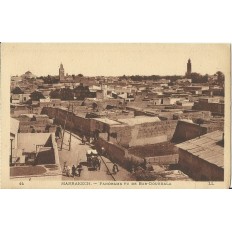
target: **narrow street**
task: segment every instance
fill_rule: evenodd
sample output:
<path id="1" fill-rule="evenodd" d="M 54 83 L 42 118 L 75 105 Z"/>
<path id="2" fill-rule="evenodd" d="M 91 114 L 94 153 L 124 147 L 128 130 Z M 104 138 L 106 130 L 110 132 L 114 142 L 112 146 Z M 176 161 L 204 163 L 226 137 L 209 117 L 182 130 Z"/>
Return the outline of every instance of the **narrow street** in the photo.
<path id="1" fill-rule="evenodd" d="M 92 149 L 90 144 L 88 143 L 87 142 L 84 146 L 82 143 L 80 138 L 76 135 L 72 135 L 71 140 L 71 149 L 69 152 L 69 143 L 70 135 L 68 131 L 67 130 L 64 134 L 64 140 L 62 150 L 59 149 L 59 157 L 60 161 L 61 169 L 62 171 L 64 166 L 64 161 L 71 169 L 74 164 L 75 166 L 80 162 L 86 162 L 86 154 L 87 150 Z M 100 170 L 94 171 L 89 170 L 87 166 L 83 165 L 83 169 L 80 177 L 76 176 L 74 177 L 76 178 L 70 177 L 68 177 L 64 175 L 62 176 L 62 180 L 75 180 L 80 181 L 84 180 L 93 181 L 112 181 L 116 180 L 120 181 L 127 180 L 132 180 L 130 176 L 132 175 L 127 171 L 121 167 L 119 167 L 119 172 L 112 177 L 109 173 L 107 167 L 108 167 L 110 171 L 112 171 L 112 167 L 113 165 L 111 161 L 104 157 L 102 157 L 101 168 Z M 61 142 L 59 139 L 58 143 L 58 147 L 60 148 Z"/>

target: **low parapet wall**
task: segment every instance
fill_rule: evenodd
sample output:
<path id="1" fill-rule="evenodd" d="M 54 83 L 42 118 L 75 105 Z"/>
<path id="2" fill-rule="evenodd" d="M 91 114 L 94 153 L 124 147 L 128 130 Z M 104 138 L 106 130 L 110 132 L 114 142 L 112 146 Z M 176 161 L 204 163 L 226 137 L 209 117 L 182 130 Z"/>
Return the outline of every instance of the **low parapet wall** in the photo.
<path id="1" fill-rule="evenodd" d="M 152 157 L 146 157 L 145 159 L 147 163 L 154 164 L 168 165 L 173 164 L 177 164 L 179 161 L 179 154 L 175 154 L 171 155 L 158 156 Z"/>

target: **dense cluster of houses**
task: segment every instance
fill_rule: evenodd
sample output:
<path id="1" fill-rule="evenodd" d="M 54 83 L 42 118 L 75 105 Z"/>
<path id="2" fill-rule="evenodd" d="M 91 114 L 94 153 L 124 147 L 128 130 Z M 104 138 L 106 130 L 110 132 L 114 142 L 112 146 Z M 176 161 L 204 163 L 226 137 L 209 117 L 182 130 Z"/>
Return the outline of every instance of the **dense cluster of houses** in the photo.
<path id="1" fill-rule="evenodd" d="M 224 129 L 224 83 L 217 84 L 217 75 L 211 76 L 210 82 L 193 83 L 189 74 L 178 78 L 167 78 L 163 77 L 152 79 L 133 80 L 133 78 L 109 77 L 86 77 L 82 75 L 64 75 L 61 69 L 62 78 L 58 78 L 58 81 L 47 83 L 46 78 L 38 78 L 29 71 L 21 76 L 11 77 L 11 107 L 12 127 L 11 136 L 13 149 L 11 163 L 24 163 L 30 161 L 32 156 L 37 158 L 39 147 L 34 146 L 33 151 L 26 151 L 27 147 L 19 144 L 17 137 L 29 136 L 25 133 L 35 134 L 33 138 L 38 139 L 46 134 L 46 139 L 40 143 L 48 144 L 47 147 L 53 147 L 53 136 L 57 131 L 57 126 L 62 127 L 67 112 L 71 114 L 69 129 L 90 136 L 96 133 L 108 143 L 128 149 L 132 147 L 149 145 L 178 140 L 178 144 L 195 139 L 193 144 L 202 143 L 200 136 L 217 131 L 216 136 L 219 141 Z M 196 177 L 203 176 L 205 180 L 213 178 L 222 179 L 223 164 L 214 169 L 218 176 L 205 173 Z M 181 162 L 186 159 L 182 157 L 185 150 L 185 145 L 178 145 L 181 151 Z M 191 162 L 187 161 L 188 167 L 182 163 L 182 167 L 191 169 Z M 211 159 L 205 160 L 203 155 L 202 160 L 212 166 Z M 45 162 L 58 162 L 50 157 L 48 161 L 41 159 Z M 47 154 L 55 149 L 48 149 L 42 154 Z M 224 154 L 222 149 L 218 149 L 221 158 Z M 55 76 L 48 80 L 57 79 Z M 215 134 L 209 134 L 211 138 Z M 201 149 L 207 150 L 207 146 Z M 194 172 L 189 171 L 190 175 Z"/>

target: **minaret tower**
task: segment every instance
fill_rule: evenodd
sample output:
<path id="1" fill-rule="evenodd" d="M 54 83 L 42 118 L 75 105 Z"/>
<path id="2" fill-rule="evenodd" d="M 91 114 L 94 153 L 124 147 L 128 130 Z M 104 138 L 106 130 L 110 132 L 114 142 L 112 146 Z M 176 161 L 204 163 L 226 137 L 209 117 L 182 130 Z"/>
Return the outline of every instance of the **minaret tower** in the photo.
<path id="1" fill-rule="evenodd" d="M 187 66 L 187 70 L 186 74 L 188 77 L 191 73 L 191 61 L 192 60 L 188 59 Z"/>
<path id="2" fill-rule="evenodd" d="M 60 65 L 59 72 L 59 77 L 60 81 L 65 79 L 65 75 L 64 72 L 65 74 L 62 62 Z"/>

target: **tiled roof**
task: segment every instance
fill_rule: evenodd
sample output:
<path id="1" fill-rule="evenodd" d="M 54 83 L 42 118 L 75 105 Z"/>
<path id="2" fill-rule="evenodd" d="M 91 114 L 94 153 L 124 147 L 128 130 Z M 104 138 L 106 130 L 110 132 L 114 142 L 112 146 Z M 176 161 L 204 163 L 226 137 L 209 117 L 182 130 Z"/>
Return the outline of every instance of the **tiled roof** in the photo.
<path id="1" fill-rule="evenodd" d="M 224 166 L 224 147 L 219 144 L 220 141 L 222 141 L 223 132 L 221 131 L 215 131 L 204 135 L 199 138 L 196 138 L 176 145 L 177 147 L 182 149 L 183 150 L 187 151 L 193 155 L 198 157 L 208 162 L 216 165 L 223 168 Z"/>

